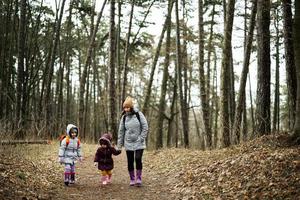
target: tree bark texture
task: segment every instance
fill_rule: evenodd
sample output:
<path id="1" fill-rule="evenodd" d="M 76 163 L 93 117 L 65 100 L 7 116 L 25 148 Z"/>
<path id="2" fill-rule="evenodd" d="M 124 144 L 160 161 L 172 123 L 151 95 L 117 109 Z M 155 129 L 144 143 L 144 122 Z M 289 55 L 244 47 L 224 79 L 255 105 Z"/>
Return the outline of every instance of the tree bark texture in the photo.
<path id="1" fill-rule="evenodd" d="M 135 0 L 133 0 L 131 3 L 131 9 L 130 14 L 129 25 L 128 29 L 126 42 L 124 56 L 124 60 L 123 75 L 122 92 L 121 98 L 122 102 L 125 100 L 126 92 L 127 80 L 128 66 L 128 62 L 130 50 L 130 37 L 131 33 L 132 21 L 133 17 L 134 9 Z"/>
<path id="2" fill-rule="evenodd" d="M 287 74 L 287 83 L 289 99 L 289 108 L 291 112 L 289 113 L 291 113 L 289 121 L 290 125 L 289 129 L 292 130 L 294 125 L 296 112 L 296 105 L 297 87 L 296 70 L 294 53 L 293 36 L 292 37 L 293 31 L 293 25 L 291 0 L 282 0 L 283 16 L 283 26 L 284 24 L 283 32 L 284 36 L 285 54 L 286 76 Z M 279 17 L 278 15 L 275 17 Z"/>
<path id="3" fill-rule="evenodd" d="M 47 69 L 46 73 L 45 86 L 45 95 L 43 101 L 45 121 L 46 127 L 50 127 L 51 125 L 51 121 L 53 120 L 53 116 L 54 112 L 52 110 L 51 103 L 52 105 L 51 98 L 52 100 L 51 95 L 53 95 L 52 91 L 51 90 L 52 81 L 54 70 L 54 66 L 56 58 L 57 51 L 57 47 L 59 43 L 60 37 L 61 24 L 64 11 L 64 8 L 66 0 L 63 0 L 61 6 L 59 16 L 55 26 L 55 30 L 53 44 L 50 54 L 50 58 Z M 45 132 L 46 135 L 50 135 L 50 133 L 49 129 L 46 129 Z"/>
<path id="4" fill-rule="evenodd" d="M 26 0 L 21 0 L 20 3 L 20 17 L 19 24 L 18 45 L 18 57 L 17 84 L 16 105 L 16 121 L 18 130 L 17 133 L 16 138 L 20 138 L 24 137 L 24 132 L 22 131 L 24 123 L 24 109 L 25 111 L 23 99 L 24 101 L 24 89 L 26 86 L 24 82 L 25 80 L 25 69 L 24 71 L 25 63 L 25 47 L 26 37 L 25 33 L 26 21 Z"/>
<path id="5" fill-rule="evenodd" d="M 280 106 L 279 97 L 279 89 L 280 85 L 279 83 L 280 79 L 279 76 L 280 58 L 279 59 L 280 53 L 280 46 L 279 29 L 279 25 L 278 8 L 275 8 L 275 12 L 274 10 L 276 16 L 274 19 L 274 23 L 276 34 L 276 42 L 275 46 L 276 50 L 276 54 L 275 63 L 276 61 L 275 67 L 275 80 L 274 99 L 274 108 L 273 112 L 272 129 L 273 134 L 279 130 L 279 127 L 276 126 L 279 125 L 279 115 L 280 109 L 279 104 Z"/>
<path id="6" fill-rule="evenodd" d="M 199 42 L 198 46 L 199 54 L 199 69 L 200 95 L 202 110 L 202 116 L 204 124 L 204 128 L 206 137 L 206 144 L 209 149 L 212 145 L 212 138 L 210 124 L 210 120 L 209 107 L 208 100 L 209 96 L 207 96 L 207 91 L 210 89 L 205 87 L 210 85 L 205 82 L 204 65 L 204 38 L 205 38 L 204 34 L 203 7 L 203 2 L 204 1 L 200 0 L 198 2 L 198 23 L 199 33 L 198 38 Z M 211 49 L 208 50 L 211 51 Z"/>
<path id="7" fill-rule="evenodd" d="M 117 129 L 116 114 L 116 110 L 115 81 L 115 53 L 116 55 L 115 48 L 115 23 L 114 19 L 115 15 L 115 0 L 111 0 L 110 5 L 110 27 L 109 36 L 110 40 L 109 53 L 109 70 L 108 68 L 109 74 L 109 88 L 108 86 L 109 92 L 109 103 L 108 101 L 109 107 L 109 116 L 108 114 L 109 120 L 109 131 L 113 134 L 113 138 L 116 139 L 117 137 Z"/>
<path id="8" fill-rule="evenodd" d="M 222 64 L 221 75 L 221 109 L 220 107 L 221 115 L 221 130 L 223 143 L 222 146 L 227 148 L 230 144 L 230 135 L 229 104 L 229 90 L 228 86 L 230 83 L 230 78 L 228 77 L 230 68 L 231 60 L 231 54 L 229 50 L 231 49 L 232 30 L 233 24 L 234 14 L 235 0 L 229 0 L 227 3 L 226 15 L 225 32 L 223 46 Z"/>
<path id="9" fill-rule="evenodd" d="M 162 148 L 163 146 L 163 133 L 164 127 L 163 129 L 165 115 L 166 99 L 165 101 L 166 96 L 169 73 L 168 71 L 170 63 L 170 43 L 171 23 L 171 16 L 168 16 L 167 26 L 166 41 L 166 52 L 164 64 L 163 73 L 163 78 L 161 87 L 161 91 L 159 104 L 158 111 L 157 125 L 156 140 L 156 149 Z M 169 0 L 168 7 L 173 6 L 170 4 L 173 4 L 173 0 Z"/>
<path id="10" fill-rule="evenodd" d="M 257 0 L 253 0 L 252 8 L 250 20 L 249 33 L 247 37 L 246 42 L 244 57 L 242 73 L 241 75 L 238 95 L 236 108 L 234 124 L 233 128 L 234 138 L 234 142 L 235 144 L 239 143 L 240 139 L 240 130 L 242 117 L 242 113 L 244 112 L 245 97 L 245 93 L 247 78 L 249 70 L 250 58 L 252 46 L 253 36 L 255 24 L 256 15 L 257 11 Z"/>
<path id="11" fill-rule="evenodd" d="M 85 130 L 86 124 L 84 118 L 85 108 L 87 104 L 88 106 L 87 101 L 84 105 L 84 94 L 88 92 L 86 89 L 86 85 L 88 74 L 89 69 L 90 69 L 92 54 L 93 49 L 95 49 L 95 42 L 96 34 L 99 28 L 100 21 L 102 16 L 105 5 L 107 0 L 105 0 L 102 5 L 101 11 L 98 14 L 96 23 L 95 28 L 91 28 L 92 32 L 90 39 L 84 66 L 83 70 L 82 75 L 80 78 L 80 87 L 79 106 L 79 126 L 81 129 L 82 136 L 85 137 Z M 94 24 L 90 25 L 93 26 L 94 26 Z"/>
<path id="12" fill-rule="evenodd" d="M 176 6 L 175 12 L 176 14 L 176 58 L 177 68 L 178 88 L 179 98 L 180 104 L 181 118 L 183 133 L 184 147 L 187 148 L 189 147 L 189 136 L 188 123 L 187 108 L 185 103 L 183 94 L 182 71 L 182 58 L 180 40 L 180 30 L 179 17 L 178 0 L 176 0 L 175 4 Z"/>
<path id="13" fill-rule="evenodd" d="M 295 1 L 295 7 L 294 22 L 293 33 L 294 45 L 295 61 L 297 76 L 297 91 L 296 110 L 296 121 L 294 127 L 294 131 L 293 136 L 296 137 L 299 144 L 300 136 L 300 1 Z"/>
<path id="14" fill-rule="evenodd" d="M 258 66 L 257 81 L 256 118 L 256 134 L 261 135 L 269 134 L 270 132 L 270 74 L 271 76 L 270 69 L 270 32 L 269 28 L 270 24 L 270 0 L 258 0 L 257 11 L 258 9 L 257 16 L 257 42 L 258 48 L 257 57 L 258 61 L 257 64 Z"/>

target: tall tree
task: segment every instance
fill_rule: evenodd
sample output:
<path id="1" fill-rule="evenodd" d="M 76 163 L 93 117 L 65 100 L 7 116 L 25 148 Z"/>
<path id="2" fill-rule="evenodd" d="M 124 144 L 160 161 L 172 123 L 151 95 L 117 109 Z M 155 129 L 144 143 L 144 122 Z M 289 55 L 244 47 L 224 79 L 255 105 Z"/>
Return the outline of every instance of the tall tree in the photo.
<path id="1" fill-rule="evenodd" d="M 250 22 L 249 32 L 246 40 L 244 57 L 243 66 L 242 72 L 240 80 L 240 84 L 237 102 L 235 116 L 233 131 L 235 143 L 239 143 L 240 139 L 240 129 L 242 117 L 242 113 L 246 111 L 244 110 L 243 110 L 245 102 L 245 91 L 246 87 L 247 77 L 249 70 L 250 58 L 252 46 L 253 36 L 255 24 L 256 15 L 257 11 L 257 0 L 253 0 Z"/>
<path id="2" fill-rule="evenodd" d="M 98 14 L 96 23 L 95 28 L 91 28 L 92 32 L 90 38 L 89 45 L 87 49 L 87 55 L 85 60 L 85 64 L 83 70 L 82 75 L 80 78 L 80 86 L 79 105 L 79 126 L 81 129 L 82 135 L 85 136 L 85 126 L 86 126 L 84 118 L 84 111 L 86 106 L 84 104 L 84 96 L 85 92 L 89 92 L 85 90 L 86 86 L 87 79 L 88 75 L 88 71 L 89 71 L 92 59 L 92 52 L 94 48 L 95 50 L 95 41 L 96 35 L 98 31 L 100 22 L 103 12 L 106 2 L 106 0 L 105 0 L 102 5 L 101 11 Z M 92 22 L 91 26 L 93 27 L 94 25 Z M 87 101 L 86 104 L 87 106 Z"/>
<path id="3" fill-rule="evenodd" d="M 293 135 L 297 142 L 299 143 L 300 141 L 300 1 L 294 0 L 295 8 L 294 21 L 293 34 L 294 44 L 295 62 L 297 77 L 297 91 L 296 110 L 296 121 L 294 127 L 294 131 Z"/>
<path id="4" fill-rule="evenodd" d="M 275 65 L 275 76 L 274 101 L 274 105 L 272 127 L 272 131 L 275 132 L 279 130 L 279 115 L 280 111 L 279 107 L 280 103 L 279 94 L 279 85 L 280 87 L 279 80 L 280 82 L 279 78 L 280 56 L 280 47 L 279 28 L 279 21 L 278 10 L 278 6 L 275 6 L 274 11 L 274 24 L 276 35 L 276 42 L 275 46 L 276 50 L 275 59 L 276 64 Z"/>
<path id="5" fill-rule="evenodd" d="M 122 75 L 121 56 L 121 22 L 122 10 L 122 6 L 123 2 L 122 1 L 118 1 L 117 7 L 118 7 L 117 15 L 118 21 L 116 32 L 116 59 L 117 77 L 117 92 L 118 98 L 117 105 L 119 105 L 120 109 L 117 110 L 119 111 L 118 115 L 119 117 L 121 110 L 122 112 L 122 101 L 123 103 L 122 94 Z"/>
<path id="6" fill-rule="evenodd" d="M 217 148 L 218 138 L 218 130 L 219 112 L 219 99 L 217 93 L 218 93 L 217 88 L 218 84 L 217 65 L 217 55 L 215 48 L 213 52 L 214 58 L 213 76 L 212 95 L 212 108 L 214 108 L 214 115 L 212 121 L 213 121 L 212 130 L 212 135 L 213 139 L 212 144 L 213 142 L 213 147 Z"/>
<path id="7" fill-rule="evenodd" d="M 177 70 L 178 88 L 179 97 L 181 116 L 182 127 L 183 131 L 184 147 L 187 148 L 189 147 L 189 137 L 188 122 L 188 118 L 186 109 L 188 109 L 184 100 L 183 90 L 182 75 L 182 57 L 180 39 L 180 33 L 179 12 L 178 0 L 176 0 L 175 3 L 176 7 L 175 11 L 176 15 L 176 61 L 177 67 L 176 72 Z"/>
<path id="8" fill-rule="evenodd" d="M 256 134 L 262 135 L 270 133 L 270 77 L 271 73 L 270 72 L 270 32 L 269 28 L 270 24 L 270 0 L 258 0 L 257 10 L 257 47 L 258 45 L 257 54 L 257 66 L 258 64 L 257 82 L 256 117 Z"/>
<path id="9" fill-rule="evenodd" d="M 212 136 L 211 134 L 210 123 L 209 106 L 208 101 L 209 97 L 207 95 L 207 91 L 210 88 L 206 88 L 205 78 L 204 69 L 204 38 L 205 40 L 204 31 L 204 24 L 203 17 L 204 13 L 203 8 L 203 0 L 199 0 L 198 3 L 198 28 L 199 30 L 198 41 L 199 60 L 198 58 L 199 66 L 199 72 L 200 94 L 202 110 L 202 116 L 204 124 L 204 128 L 206 137 L 206 143 L 209 148 L 212 146 Z M 210 39 L 210 43 L 211 45 L 211 41 Z"/>
<path id="10" fill-rule="evenodd" d="M 110 5 L 110 21 L 109 40 L 110 40 L 109 47 L 109 70 L 108 68 L 109 74 L 109 82 L 108 80 L 109 86 L 109 96 L 108 100 L 109 108 L 108 114 L 109 124 L 109 131 L 111 131 L 113 135 L 113 138 L 117 138 L 117 131 L 116 110 L 116 99 L 115 92 L 116 94 L 115 87 L 115 57 L 116 53 L 115 48 L 115 19 L 114 21 L 115 15 L 115 0 L 111 0 Z"/>
<path id="11" fill-rule="evenodd" d="M 213 89 L 210 82 L 211 82 L 211 68 L 213 61 L 211 57 L 214 50 L 213 41 L 214 33 L 215 17 L 217 13 L 216 12 L 216 6 L 217 2 L 215 1 L 211 1 L 212 6 L 212 10 L 210 14 L 211 16 L 209 31 L 208 45 L 207 48 L 207 69 L 206 90 L 204 90 L 206 93 L 206 103 L 209 109 L 205 112 L 209 112 L 208 113 L 206 117 L 209 120 L 208 129 L 206 132 L 208 131 L 207 136 L 207 140 L 206 144 L 208 144 L 207 146 L 211 146 L 209 144 L 213 145 L 212 144 L 213 142 L 208 140 L 212 140 L 212 126 L 213 122 L 212 118 L 213 110 L 213 102 L 212 104 L 210 100 L 211 90 L 213 94 Z M 199 11 L 199 12 L 198 18 L 201 14 L 200 13 L 201 11 Z M 201 31 L 203 32 L 201 35 L 203 34 L 204 36 L 204 30 Z M 200 5 L 199 4 L 198 9 L 200 9 Z M 203 16 L 203 7 L 202 9 L 202 14 Z M 204 120 L 204 114 L 202 114 Z M 200 38 L 200 33 L 199 32 L 199 36 Z M 200 0 L 198 3 L 200 4 Z M 209 135 L 211 135 L 210 137 L 209 139 Z M 211 95 L 214 96 L 214 95 L 215 94 Z M 199 21 L 200 23 L 200 18 Z M 200 26 L 199 29 L 200 31 Z M 200 60 L 200 55 L 199 58 Z"/>
<path id="12" fill-rule="evenodd" d="M 182 23 L 182 46 L 180 47 L 182 51 L 181 50 L 182 63 L 181 61 L 183 77 L 182 78 L 183 83 L 182 87 L 183 93 L 183 107 L 186 108 L 182 111 L 186 112 L 184 114 L 185 118 L 183 120 L 182 118 L 185 128 L 188 131 L 183 131 L 184 135 L 184 139 L 186 143 L 187 138 L 189 138 L 189 99 L 188 99 L 190 91 L 188 76 L 189 66 L 189 58 L 187 50 L 188 41 L 188 35 L 187 31 L 188 31 L 187 23 L 186 23 L 188 15 L 186 7 L 186 1 L 182 0 L 182 6 L 183 16 L 181 21 Z"/>
<path id="13" fill-rule="evenodd" d="M 297 84 L 296 74 L 295 59 L 294 54 L 293 35 L 292 37 L 293 31 L 293 25 L 291 0 L 282 0 L 283 16 L 283 26 L 284 24 L 283 32 L 284 36 L 285 54 L 285 60 L 286 68 L 287 82 L 289 101 L 289 109 L 291 112 L 289 122 L 289 129 L 292 130 L 294 126 L 296 110 L 296 106 Z"/>
<path id="14" fill-rule="evenodd" d="M 163 127 L 165 115 L 165 110 L 166 100 L 165 102 L 166 95 L 168 78 L 169 74 L 168 72 L 170 61 L 170 42 L 171 22 L 171 13 L 168 13 L 167 22 L 167 27 L 166 46 L 166 52 L 164 65 L 163 72 L 163 78 L 161 87 L 161 91 L 159 105 L 159 111 L 157 120 L 156 145 L 156 149 L 162 148 L 163 146 Z M 170 4 L 173 4 L 173 0 L 169 0 L 168 7 L 173 6 Z"/>
<path id="15" fill-rule="evenodd" d="M 159 56 L 165 32 L 167 28 L 167 24 L 169 13 L 171 13 L 173 6 L 173 4 L 172 3 L 170 8 L 168 8 L 168 13 L 163 26 L 162 32 L 161 32 L 157 47 L 155 53 L 151 69 L 149 82 L 147 86 L 145 99 L 144 102 L 143 106 L 142 111 L 145 115 L 147 115 L 150 99 L 151 95 L 152 87 L 154 76 L 154 74 Z"/>
<path id="16" fill-rule="evenodd" d="M 126 92 L 127 79 L 128 67 L 128 63 L 130 47 L 130 39 L 132 23 L 133 16 L 134 10 L 135 0 L 133 0 L 131 3 L 131 7 L 129 23 L 128 29 L 126 42 L 124 55 L 124 59 L 123 76 L 122 91 L 121 100 L 123 101 L 125 100 Z"/>
<path id="17" fill-rule="evenodd" d="M 221 110 L 220 108 L 221 114 L 221 128 L 223 143 L 222 145 L 227 148 L 230 144 L 230 136 L 229 105 L 229 89 L 228 85 L 230 84 L 229 79 L 230 81 L 229 74 L 231 58 L 231 50 L 230 52 L 231 47 L 232 31 L 234 15 L 235 0 L 229 0 L 227 3 L 226 13 L 226 17 L 223 47 L 222 61 L 221 78 Z"/>
<path id="18" fill-rule="evenodd" d="M 72 27 L 72 19 L 73 1 L 71 1 L 69 5 L 69 14 L 67 18 L 67 32 L 65 48 L 65 54 L 68 54 L 65 56 L 66 74 L 65 78 L 66 84 L 66 119 L 70 119 L 71 117 L 71 92 L 70 75 L 71 71 L 70 67 L 71 63 L 71 50 L 69 46 L 70 44 L 71 35 Z"/>
<path id="19" fill-rule="evenodd" d="M 25 61 L 25 47 L 26 37 L 25 33 L 26 21 L 26 0 L 21 0 L 20 3 L 20 18 L 19 23 L 18 44 L 18 63 L 17 84 L 17 91 L 16 102 L 17 100 L 16 107 L 16 121 L 18 126 L 16 127 L 21 131 L 18 131 L 16 137 L 20 138 L 24 137 L 24 131 L 22 131 L 24 123 L 24 108 L 25 110 L 23 99 L 24 101 L 24 91 L 25 93 L 24 87 L 26 87 L 24 83 L 25 79 L 25 73 L 24 69 Z"/>
<path id="20" fill-rule="evenodd" d="M 45 95 L 43 99 L 43 103 L 44 103 L 43 107 L 44 109 L 45 123 L 47 128 L 45 132 L 46 135 L 50 134 L 49 129 L 52 119 L 51 121 L 51 116 L 53 116 L 53 112 L 51 106 L 52 102 L 51 94 L 52 96 L 51 87 L 54 70 L 54 67 L 57 54 L 57 49 L 60 38 L 60 32 L 63 14 L 64 12 L 64 8 L 66 0 L 63 0 L 61 6 L 59 15 L 55 25 L 53 42 L 51 51 L 49 54 L 49 60 L 46 67 L 45 80 L 44 79 L 45 85 Z"/>

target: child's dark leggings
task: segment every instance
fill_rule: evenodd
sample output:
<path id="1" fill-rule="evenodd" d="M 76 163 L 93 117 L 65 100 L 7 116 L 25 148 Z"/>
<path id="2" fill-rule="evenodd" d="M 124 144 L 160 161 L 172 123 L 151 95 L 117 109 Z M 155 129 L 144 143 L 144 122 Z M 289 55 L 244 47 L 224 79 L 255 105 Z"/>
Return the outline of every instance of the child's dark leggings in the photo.
<path id="1" fill-rule="evenodd" d="M 128 171 L 133 171 L 134 169 L 134 160 L 136 164 L 136 169 L 138 170 L 142 170 L 142 161 L 143 149 L 138 149 L 140 150 L 132 151 L 126 151 L 127 157 L 128 167 Z"/>

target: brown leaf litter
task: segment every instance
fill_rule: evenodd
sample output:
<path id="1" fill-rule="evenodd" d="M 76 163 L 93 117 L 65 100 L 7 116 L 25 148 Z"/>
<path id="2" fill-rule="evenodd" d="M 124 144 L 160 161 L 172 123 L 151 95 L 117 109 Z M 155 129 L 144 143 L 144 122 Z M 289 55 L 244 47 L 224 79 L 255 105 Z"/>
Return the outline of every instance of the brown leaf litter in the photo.
<path id="1" fill-rule="evenodd" d="M 96 172 L 92 164 L 92 158 L 95 151 L 95 145 L 84 145 L 84 151 L 88 159 L 78 169 L 83 170 L 81 174 L 81 185 L 70 189 L 78 199 L 96 199 L 100 196 L 87 196 L 82 194 L 96 193 L 100 195 L 106 195 L 112 199 L 134 198 L 139 195 L 145 199 L 191 199 L 299 199 L 300 195 L 300 146 L 290 146 L 286 141 L 286 136 L 278 135 L 264 136 L 243 144 L 224 149 L 205 151 L 186 149 L 164 149 L 156 151 L 146 151 L 143 159 L 145 171 L 144 175 L 145 185 L 141 190 L 134 190 L 127 187 L 127 181 L 126 160 L 123 152 L 123 159 L 116 158 L 115 182 L 106 193 L 99 189 L 98 177 L 95 177 Z M 66 190 L 62 185 L 62 179 L 63 167 L 57 163 L 57 156 L 58 144 L 50 145 L 18 145 L 9 147 L 5 146 L 0 146 L 0 199 L 55 199 Z"/>
<path id="2" fill-rule="evenodd" d="M 264 136 L 253 141 L 229 148 L 219 150 L 205 151 L 199 151 L 183 149 L 171 149 L 149 153 L 148 157 L 148 161 L 154 171 L 156 171 L 165 177 L 170 187 L 171 192 L 180 199 L 300 199 L 300 171 L 299 167 L 300 159 L 300 146 L 289 146 L 286 142 L 286 136 L 273 136 Z"/>

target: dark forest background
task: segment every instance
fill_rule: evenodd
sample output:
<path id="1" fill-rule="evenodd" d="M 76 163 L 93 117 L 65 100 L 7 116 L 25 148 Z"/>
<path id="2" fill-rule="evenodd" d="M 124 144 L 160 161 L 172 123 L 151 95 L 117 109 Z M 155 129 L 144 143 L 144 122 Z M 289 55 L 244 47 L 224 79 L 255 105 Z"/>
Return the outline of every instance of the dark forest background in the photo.
<path id="1" fill-rule="evenodd" d="M 288 0 L 201 0 L 195 1 L 175 0 L 161 1 L 134 0 L 130 1 L 62 0 L 51 1 L 37 0 L 1 0 L 0 8 L 0 139 L 17 139 L 34 138 L 55 139 L 64 131 L 67 123 L 73 123 L 79 126 L 81 140 L 88 142 L 96 142 L 102 132 L 111 131 L 116 138 L 122 103 L 127 95 L 134 97 L 139 108 L 146 116 L 150 125 L 148 146 L 157 149 L 164 147 L 193 147 L 203 149 L 226 147 L 263 135 L 284 132 L 291 134 L 297 142 L 300 136 L 300 2 Z M 162 14 L 161 18 L 154 18 L 158 11 Z M 154 26 L 158 34 L 151 34 Z"/>

